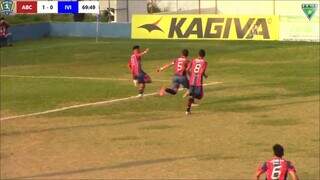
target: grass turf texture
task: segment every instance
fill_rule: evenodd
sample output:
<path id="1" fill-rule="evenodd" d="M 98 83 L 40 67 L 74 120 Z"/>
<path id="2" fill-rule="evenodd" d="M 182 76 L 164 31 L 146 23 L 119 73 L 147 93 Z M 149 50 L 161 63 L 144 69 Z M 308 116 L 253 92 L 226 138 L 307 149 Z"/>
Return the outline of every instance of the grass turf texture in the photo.
<path id="1" fill-rule="evenodd" d="M 1 178 L 37 178 L 42 179 L 95 178 L 191 178 L 230 179 L 248 179 L 252 178 L 257 166 L 272 156 L 271 148 L 274 143 L 282 143 L 286 149 L 285 156 L 293 162 L 301 179 L 319 179 L 319 43 L 289 42 L 207 41 L 148 41 L 116 39 L 103 39 L 98 43 L 94 43 L 94 39 L 58 38 L 16 43 L 13 48 L 1 48 L 1 75 L 46 76 L 68 76 L 122 78 L 131 78 L 126 66 L 132 45 L 137 44 L 150 48 L 150 53 L 143 58 L 144 69 L 155 79 L 170 80 L 172 72 L 156 73 L 156 68 L 178 56 L 181 48 L 188 48 L 193 58 L 199 48 L 205 48 L 207 52 L 209 82 L 219 81 L 224 83 L 205 87 L 205 96 L 199 107 L 193 108 L 193 115 L 188 117 L 184 115 L 186 100 L 182 98 L 181 92 L 176 96 L 150 97 L 105 105 L 86 107 L 33 117 L 15 119 L 1 122 Z M 1 76 L 1 117 L 37 112 L 72 105 L 126 97 L 138 94 L 130 81 L 74 79 L 47 79 L 7 77 Z M 167 82 L 155 82 L 147 87 L 146 93 L 157 91 L 161 85 L 171 85 Z"/>

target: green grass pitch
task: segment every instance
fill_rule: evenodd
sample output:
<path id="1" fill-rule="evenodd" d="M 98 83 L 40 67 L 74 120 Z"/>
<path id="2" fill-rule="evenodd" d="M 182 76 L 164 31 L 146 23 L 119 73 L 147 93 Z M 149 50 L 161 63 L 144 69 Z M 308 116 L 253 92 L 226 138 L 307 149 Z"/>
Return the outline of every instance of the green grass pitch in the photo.
<path id="1" fill-rule="evenodd" d="M 187 117 L 184 113 L 186 100 L 182 98 L 182 92 L 175 96 L 150 96 L 143 99 L 135 99 L 93 106 L 89 106 L 35 116 L 5 120 L 1 121 L 1 179 L 12 178 L 63 179 L 128 178 L 160 178 L 251 179 L 258 165 L 272 157 L 271 146 L 276 143 L 283 144 L 286 149 L 285 157 L 293 162 L 301 179 L 319 179 L 319 43 L 295 42 L 204 41 L 167 41 L 112 39 L 102 39 L 96 44 L 94 39 L 74 38 L 50 38 L 37 41 L 18 42 L 12 47 L 0 49 L 1 65 L 1 118 L 40 112 L 75 105 L 135 96 L 137 92 L 131 81 L 126 65 L 133 45 L 137 44 L 150 48 L 150 53 L 143 58 L 144 69 L 155 81 L 147 86 L 146 93 L 157 92 L 161 86 L 169 86 L 172 70 L 157 74 L 156 69 L 179 55 L 181 48 L 189 48 L 191 57 L 195 57 L 198 49 L 203 48 L 207 50 L 208 72 L 209 77 L 206 82 L 223 82 L 205 87 L 205 95 L 199 107 L 193 107 L 193 114 Z"/>

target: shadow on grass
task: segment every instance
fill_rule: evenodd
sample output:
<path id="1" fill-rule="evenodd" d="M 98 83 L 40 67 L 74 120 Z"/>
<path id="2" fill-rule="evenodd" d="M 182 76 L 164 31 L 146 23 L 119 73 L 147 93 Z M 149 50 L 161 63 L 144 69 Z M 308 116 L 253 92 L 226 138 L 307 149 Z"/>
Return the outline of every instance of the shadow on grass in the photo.
<path id="1" fill-rule="evenodd" d="M 117 137 L 109 139 L 112 141 L 123 141 L 138 140 L 139 138 L 140 137 L 132 136 L 126 136 L 122 137 Z"/>
<path id="2" fill-rule="evenodd" d="M 232 103 L 247 101 L 265 100 L 269 100 L 285 98 L 298 97 L 310 96 L 314 95 L 318 95 L 319 92 L 317 91 L 309 91 L 307 92 L 298 93 L 286 94 L 280 94 L 272 93 L 257 95 L 248 95 L 244 96 L 242 95 L 236 96 L 232 96 L 223 98 L 216 100 L 208 101 L 201 104 L 207 104 Z"/>
<path id="3" fill-rule="evenodd" d="M 168 163 L 176 161 L 195 158 L 196 159 L 203 157 L 201 156 L 185 156 L 183 157 L 178 157 L 164 158 L 148 160 L 142 160 L 125 162 L 109 166 L 96 167 L 90 168 L 79 169 L 67 171 L 54 172 L 39 174 L 27 176 L 18 177 L 6 178 L 7 179 L 15 179 L 44 178 L 48 179 L 48 177 L 55 176 L 61 176 L 74 174 L 90 172 L 97 171 L 109 170 L 136 167 L 148 165 L 151 165 L 164 163 Z"/>
<path id="4" fill-rule="evenodd" d="M 203 161 L 218 160 L 229 160 L 236 159 L 239 157 L 233 156 L 226 156 L 215 154 L 207 154 L 209 155 L 204 155 L 197 158 L 198 160 Z"/>
<path id="5" fill-rule="evenodd" d="M 91 124 L 72 126 L 58 127 L 41 129 L 37 129 L 19 132 L 20 131 L 13 132 L 1 133 L 1 136 L 8 136 L 25 135 L 39 133 L 50 132 L 62 130 L 71 130 L 85 128 L 105 127 L 119 126 L 122 125 L 134 124 L 138 123 L 147 122 L 162 121 L 167 119 L 165 118 L 153 118 L 151 119 L 135 120 L 125 121 L 113 123 L 105 123 Z"/>
<path id="6" fill-rule="evenodd" d="M 259 87 L 275 87 L 281 85 L 281 83 L 256 83 L 252 84 L 238 85 L 225 85 L 217 86 L 213 88 L 211 88 L 215 91 L 219 91 L 235 88 L 244 88 Z"/>
<path id="7" fill-rule="evenodd" d="M 236 103 L 223 106 L 220 106 L 218 103 L 214 108 L 213 110 L 219 112 L 217 111 L 226 112 L 252 112 L 265 111 L 266 109 L 273 108 L 280 106 L 290 105 L 295 104 L 307 103 L 312 102 L 319 102 L 319 100 L 307 100 L 303 101 L 297 101 L 281 103 L 266 105 L 257 106 L 253 105 L 248 105 L 238 104 Z"/>
<path id="8" fill-rule="evenodd" d="M 300 119 L 282 118 L 284 119 L 272 119 L 264 118 L 266 119 L 253 120 L 249 122 L 248 123 L 248 124 L 253 125 L 271 126 L 289 126 L 296 125 L 302 123 L 298 120 Z"/>
<path id="9" fill-rule="evenodd" d="M 71 130 L 83 128 L 107 127 L 109 127 L 123 125 L 132 124 L 144 122 L 162 121 L 167 119 L 166 118 L 162 118 L 154 119 L 155 118 L 151 119 L 153 120 L 147 119 L 132 121 L 127 121 L 112 123 L 101 123 L 97 124 L 81 125 L 76 126 L 58 127 L 32 130 L 20 132 L 15 132 L 1 133 L 1 136 L 8 136 L 25 135 L 37 133 L 51 132 L 55 131 L 64 130 Z M 287 105 L 304 103 L 313 102 L 319 102 L 318 98 L 316 100 L 294 101 L 292 102 L 280 103 L 268 105 L 258 106 L 248 105 L 230 104 L 232 105 L 222 106 L 217 102 L 218 106 L 214 108 L 214 111 L 236 112 L 253 111 L 263 111 L 269 108 L 270 108 Z"/>
<path id="10" fill-rule="evenodd" d="M 145 126 L 138 129 L 145 130 L 159 130 L 168 129 L 175 128 L 178 126 L 163 125 L 153 125 L 149 126 Z"/>

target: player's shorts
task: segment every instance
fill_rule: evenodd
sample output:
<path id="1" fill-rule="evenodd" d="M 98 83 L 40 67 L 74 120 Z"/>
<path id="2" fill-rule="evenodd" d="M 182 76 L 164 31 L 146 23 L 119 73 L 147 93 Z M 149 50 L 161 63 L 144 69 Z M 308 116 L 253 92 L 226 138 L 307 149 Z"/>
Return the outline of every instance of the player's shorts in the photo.
<path id="1" fill-rule="evenodd" d="M 189 88 L 189 81 L 186 76 L 174 75 L 173 79 L 172 80 L 172 84 L 173 88 L 172 86 L 173 89 L 178 88 L 179 88 L 180 84 L 181 86 L 182 84 L 183 88 Z"/>
<path id="2" fill-rule="evenodd" d="M 134 80 L 135 78 L 138 82 L 139 83 L 151 83 L 151 79 L 149 75 L 142 71 L 136 76 L 135 76 Z"/>
<path id="3" fill-rule="evenodd" d="M 189 91 L 189 95 L 194 98 L 199 99 L 201 99 L 203 96 L 203 87 L 201 86 L 190 86 Z"/>

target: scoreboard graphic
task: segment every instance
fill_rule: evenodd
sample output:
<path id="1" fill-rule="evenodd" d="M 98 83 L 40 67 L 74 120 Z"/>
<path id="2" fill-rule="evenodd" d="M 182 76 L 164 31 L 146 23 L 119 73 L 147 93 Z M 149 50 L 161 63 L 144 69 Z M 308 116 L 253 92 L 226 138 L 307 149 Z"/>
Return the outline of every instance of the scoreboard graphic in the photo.
<path id="1" fill-rule="evenodd" d="M 51 1 L 37 0 L 39 1 L 33 0 L 20 0 L 16 1 L 12 2 L 15 3 L 16 14 L 72 14 L 83 13 L 98 14 L 99 12 L 99 1 L 81 1 L 71 0 Z M 5 1 L 9 1 L 11 0 L 7 0 Z"/>

